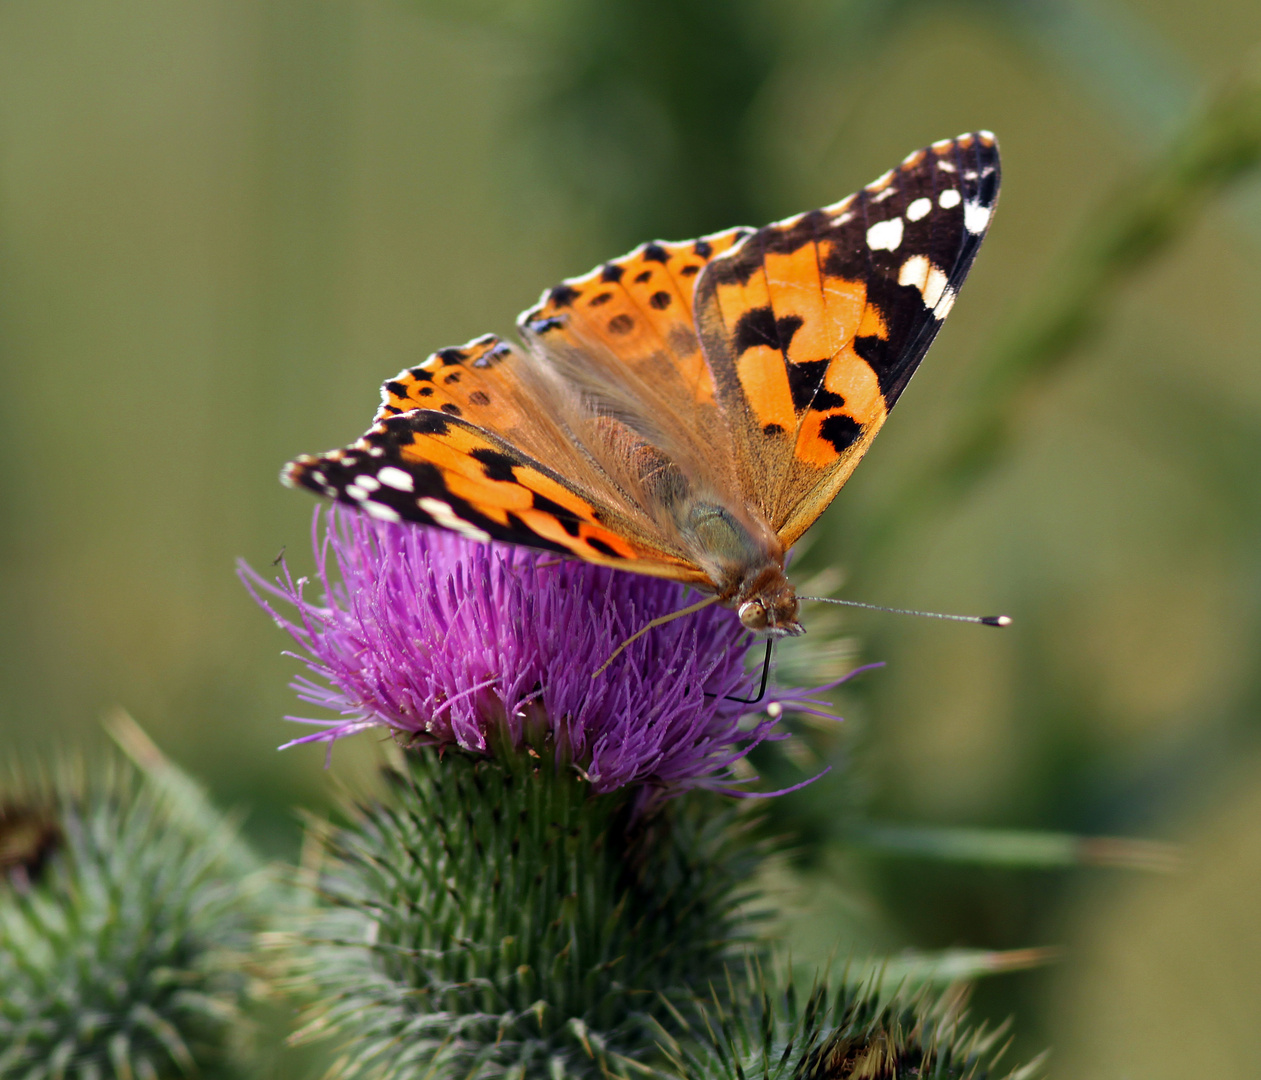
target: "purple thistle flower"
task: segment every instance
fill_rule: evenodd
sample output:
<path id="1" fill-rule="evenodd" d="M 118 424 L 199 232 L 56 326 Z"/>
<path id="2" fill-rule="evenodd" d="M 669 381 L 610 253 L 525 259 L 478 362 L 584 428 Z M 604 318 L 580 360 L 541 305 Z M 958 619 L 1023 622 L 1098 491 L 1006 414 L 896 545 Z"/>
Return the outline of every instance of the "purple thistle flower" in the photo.
<path id="1" fill-rule="evenodd" d="M 757 683 L 743 663 L 751 639 L 734 613 L 715 605 L 656 628 L 629 646 L 596 678 L 591 677 L 617 647 L 645 623 L 688 604 L 689 590 L 678 584 L 496 543 L 476 543 L 437 529 L 386 522 L 333 507 L 313 522 L 319 602 L 307 598 L 308 579 L 285 574 L 273 584 L 242 562 L 239 574 L 250 593 L 299 644 L 298 657 L 316 678 L 298 677 L 292 685 L 301 700 L 340 713 L 340 720 L 290 718 L 322 729 L 284 745 L 337 739 L 367 728 L 385 726 L 411 744 L 456 745 L 473 752 L 553 748 L 559 762 L 579 766 L 599 793 L 638 783 L 671 790 L 703 784 L 730 790 L 732 765 L 764 739 L 785 737 L 771 731 L 784 708 L 827 708 L 807 692 L 782 693 L 758 707 L 763 718 L 741 724 L 751 707 L 728 698 L 750 696 Z M 277 600 L 293 608 L 292 619 L 277 612 Z"/>

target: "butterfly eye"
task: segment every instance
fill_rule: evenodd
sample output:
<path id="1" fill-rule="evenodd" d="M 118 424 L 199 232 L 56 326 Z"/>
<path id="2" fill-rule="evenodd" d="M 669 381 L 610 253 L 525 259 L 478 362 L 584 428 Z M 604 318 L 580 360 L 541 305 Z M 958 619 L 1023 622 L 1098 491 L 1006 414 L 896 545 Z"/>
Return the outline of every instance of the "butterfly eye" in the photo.
<path id="1" fill-rule="evenodd" d="M 754 631 L 766 629 L 768 624 L 766 608 L 760 600 L 749 600 L 739 606 L 738 613 L 741 622 L 746 629 Z"/>

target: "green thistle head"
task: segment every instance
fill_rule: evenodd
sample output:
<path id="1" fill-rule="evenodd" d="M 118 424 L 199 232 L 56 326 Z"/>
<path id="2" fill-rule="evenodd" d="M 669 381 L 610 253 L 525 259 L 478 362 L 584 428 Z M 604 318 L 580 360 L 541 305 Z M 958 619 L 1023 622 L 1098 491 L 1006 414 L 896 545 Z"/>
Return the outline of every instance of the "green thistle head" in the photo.
<path id="1" fill-rule="evenodd" d="M 0 1078 L 89 1080 L 110 1077 L 162 1080 L 167 1077 L 214 1076 L 228 1061 L 240 1031 L 239 1009 L 246 989 L 243 961 L 257 917 L 249 878 L 240 872 L 253 863 L 227 821 L 215 812 L 190 783 L 164 762 L 162 775 L 146 774 L 112 757 L 89 773 L 81 765 L 60 767 L 53 773 L 0 780 Z"/>
<path id="2" fill-rule="evenodd" d="M 538 759 L 534 768 L 428 749 L 407 754 L 404 770 L 390 774 L 388 798 L 352 809 L 349 827 L 325 831 L 321 886 L 295 931 L 278 937 L 294 988 L 309 999 L 304 1035 L 336 1034 L 346 1045 L 336 1071 L 343 1080 L 359 1077 L 593 1076 L 621 1071 L 626 1059 L 651 1061 L 656 1051 L 648 1020 L 670 1024 L 672 1003 L 691 999 L 687 986 L 719 976 L 736 938 L 752 858 L 748 842 L 732 843 L 732 813 L 697 813 L 690 802 L 707 799 L 701 792 L 675 800 L 650 821 L 632 819 L 626 794 L 594 795 L 587 781 Z"/>
<path id="3" fill-rule="evenodd" d="M 657 1034 L 671 1062 L 668 1072 L 679 1080 L 855 1080 L 984 1080 L 997 1076 L 995 1069 L 1004 1044 L 1004 1031 L 969 1027 L 962 1007 L 965 995 L 955 990 L 937 998 L 921 994 L 884 997 L 869 983 L 857 987 L 843 983 L 833 991 L 817 984 L 801 1005 L 787 970 L 780 981 L 768 977 L 752 959 L 740 974 L 728 974 L 721 989 L 699 1004 L 700 1024 L 688 1024 L 683 1038 L 662 1029 Z M 1038 1062 L 1006 1074 L 1007 1080 L 1031 1080 L 1041 1067 Z"/>

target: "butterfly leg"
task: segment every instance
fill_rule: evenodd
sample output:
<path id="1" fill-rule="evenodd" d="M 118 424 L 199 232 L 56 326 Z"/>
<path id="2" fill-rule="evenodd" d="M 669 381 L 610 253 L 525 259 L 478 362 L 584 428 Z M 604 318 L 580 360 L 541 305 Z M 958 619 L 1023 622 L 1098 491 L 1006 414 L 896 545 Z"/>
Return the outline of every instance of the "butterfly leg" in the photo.
<path id="1" fill-rule="evenodd" d="M 692 605 L 666 615 L 653 619 L 620 644 L 598 669 L 592 675 L 593 679 L 605 671 L 617 656 L 636 640 L 657 626 L 667 623 L 681 617 L 691 614 L 719 601 L 722 597 L 714 595 Z"/>
<path id="2" fill-rule="evenodd" d="M 774 641 L 772 638 L 767 640 L 760 687 L 755 697 L 747 698 L 740 698 L 727 695 L 724 700 L 747 704 L 755 704 L 760 702 L 764 697 L 768 686 L 770 666 Z M 717 696 L 705 691 L 705 696 L 711 697 Z"/>

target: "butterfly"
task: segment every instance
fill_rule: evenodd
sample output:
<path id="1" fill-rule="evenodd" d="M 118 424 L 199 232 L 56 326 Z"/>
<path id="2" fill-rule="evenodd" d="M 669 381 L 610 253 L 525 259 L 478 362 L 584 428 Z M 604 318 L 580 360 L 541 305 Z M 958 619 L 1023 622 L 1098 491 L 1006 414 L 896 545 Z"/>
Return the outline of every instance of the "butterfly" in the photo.
<path id="1" fill-rule="evenodd" d="M 653 242 L 548 290 L 518 321 L 521 346 L 492 335 L 437 352 L 383 384 L 380 407 L 367 434 L 347 448 L 295 459 L 282 478 L 386 521 L 439 526 L 474 540 L 514 543 L 688 584 L 736 611 L 744 627 L 767 637 L 801 633 L 798 598 L 784 571 L 785 553 L 826 509 L 866 452 L 950 311 L 990 223 L 1001 179 L 994 135 L 980 131 L 932 144 L 839 203 L 757 229 L 735 228 L 687 242 Z"/>

